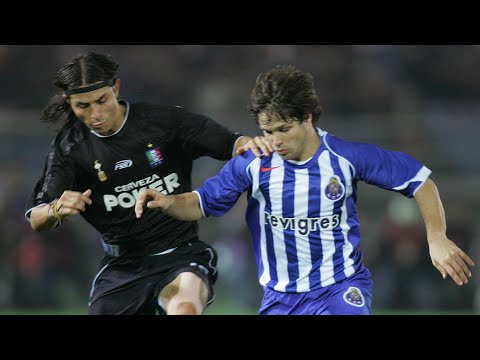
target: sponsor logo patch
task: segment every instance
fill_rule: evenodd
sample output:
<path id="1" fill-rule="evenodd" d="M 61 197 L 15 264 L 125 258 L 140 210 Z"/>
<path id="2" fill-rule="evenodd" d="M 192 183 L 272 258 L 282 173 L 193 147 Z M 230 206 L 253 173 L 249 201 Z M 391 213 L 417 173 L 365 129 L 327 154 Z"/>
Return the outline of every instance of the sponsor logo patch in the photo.
<path id="1" fill-rule="evenodd" d="M 133 162 L 132 160 L 122 160 L 115 163 L 115 167 L 114 169 L 115 171 L 127 168 L 131 166 L 132 166 Z"/>
<path id="2" fill-rule="evenodd" d="M 272 170 L 280 167 L 281 166 L 270 167 L 266 167 L 262 166 L 261 168 L 261 172 L 266 173 L 264 172 L 268 172 Z"/>

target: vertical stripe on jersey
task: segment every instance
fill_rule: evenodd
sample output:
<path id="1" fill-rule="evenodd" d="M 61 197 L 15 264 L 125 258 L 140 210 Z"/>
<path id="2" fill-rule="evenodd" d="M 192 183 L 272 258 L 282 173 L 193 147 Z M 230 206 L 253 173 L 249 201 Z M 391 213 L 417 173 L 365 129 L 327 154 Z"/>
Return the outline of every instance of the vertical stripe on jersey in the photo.
<path id="1" fill-rule="evenodd" d="M 299 277 L 299 260 L 297 254 L 297 247 L 300 239 L 296 238 L 296 229 L 293 229 L 292 226 L 282 225 L 283 233 L 285 244 L 285 248 L 287 263 L 288 283 L 284 291 L 289 292 L 297 292 L 296 282 Z M 288 220 L 295 216 L 294 215 L 297 203 L 296 200 L 299 198 L 303 198 L 304 203 L 307 198 L 308 193 L 305 193 L 305 190 L 297 192 L 297 184 L 299 180 L 296 175 L 296 171 L 284 171 L 282 203 L 283 208 L 280 222 L 284 224 L 288 224 Z"/>
<path id="2" fill-rule="evenodd" d="M 274 243 L 272 231 L 272 226 L 268 225 L 270 226 L 265 226 L 265 232 L 266 254 L 267 260 L 264 264 L 264 266 L 269 268 L 269 272 L 270 280 L 266 285 L 272 288 L 278 283 L 278 279 L 276 271 L 276 260 L 274 248 Z M 270 197 L 270 180 L 271 171 L 266 172 L 260 172 L 260 183 L 264 185 L 259 189 L 263 194 L 265 201 L 264 211 L 260 213 L 263 218 L 262 220 L 265 224 L 265 212 L 272 213 L 272 207 Z M 264 166 L 272 166 L 267 163 L 264 163 Z"/>
<path id="3" fill-rule="evenodd" d="M 250 167 L 250 171 L 252 178 L 252 198 L 255 198 L 259 202 L 258 213 L 251 215 L 253 216 L 257 215 L 259 228 L 259 234 L 258 241 L 256 236 L 252 233 L 253 244 L 257 257 L 259 281 L 262 286 L 264 286 L 271 280 L 270 275 L 267 248 L 265 218 L 264 214 L 266 206 L 266 200 L 259 188 L 259 182 L 261 173 L 260 170 L 261 161 L 253 161 Z M 257 221 L 252 221 L 253 224 Z"/>
<path id="4" fill-rule="evenodd" d="M 352 202 L 350 197 L 353 191 L 352 180 L 353 175 L 349 163 L 343 157 L 338 158 L 339 166 L 344 177 L 342 179 L 346 185 L 345 196 L 342 201 L 341 214 L 342 214 L 340 226 L 343 234 L 345 235 L 343 249 L 344 271 L 345 277 L 348 277 L 355 273 L 356 269 L 354 268 L 355 262 L 352 258 L 354 249 L 349 237 L 349 232 L 352 224 L 349 221 L 349 216 L 352 212 L 356 213 L 355 204 Z"/>
<path id="5" fill-rule="evenodd" d="M 346 189 L 345 190 L 345 200 L 341 209 L 344 216 L 342 216 L 340 225 L 343 233 L 345 236 L 345 242 L 343 250 L 344 266 L 345 266 L 344 273 L 346 277 L 351 275 L 361 266 L 362 256 L 358 247 L 360 240 L 360 228 L 355 201 L 356 201 L 356 181 L 352 179 L 355 177 L 355 169 L 351 163 L 345 158 L 333 151 L 326 140 L 326 137 L 323 137 L 325 145 L 331 153 L 336 155 L 339 160 L 339 165 L 345 178 Z"/>
<path id="6" fill-rule="evenodd" d="M 327 229 L 320 232 L 321 236 L 322 250 L 322 259 L 320 267 L 320 274 L 321 286 L 324 287 L 332 284 L 335 282 L 334 275 L 334 269 L 333 256 L 335 252 L 335 241 L 332 230 Z M 318 159 L 320 170 L 320 175 L 322 187 L 320 189 L 321 193 L 320 216 L 333 216 L 334 206 L 333 202 L 326 197 L 324 193 L 325 188 L 329 183 L 332 172 L 329 151 L 323 151 L 320 155 Z"/>
<path id="7" fill-rule="evenodd" d="M 321 196 L 323 184 L 320 174 L 320 166 L 311 166 L 309 170 L 309 183 L 308 216 L 314 218 L 321 218 L 320 208 L 323 200 Z M 311 256 L 310 256 L 312 267 L 315 271 L 310 270 L 309 279 L 309 283 L 310 289 L 319 287 L 321 282 L 320 272 L 318 270 L 323 259 L 323 249 L 320 226 L 318 227 L 317 232 L 311 232 L 309 235 L 309 241 Z M 316 158 L 316 165 L 319 165 L 319 160 Z"/>
<path id="8" fill-rule="evenodd" d="M 335 252 L 333 256 L 334 276 L 335 282 L 341 281 L 345 278 L 344 271 L 345 268 L 344 263 L 345 262 L 344 255 L 345 233 L 342 231 L 341 222 L 336 228 L 332 229 L 335 243 Z M 330 162 L 334 174 L 338 176 L 343 184 L 346 184 L 345 177 L 339 163 L 339 158 L 334 154 L 330 152 Z M 333 203 L 334 208 L 333 213 L 338 215 L 342 222 L 342 218 L 346 218 L 347 214 L 345 210 L 345 203 L 347 188 L 345 188 L 345 192 L 342 198 Z"/>
<path id="9" fill-rule="evenodd" d="M 277 284 L 274 285 L 274 290 L 285 292 L 286 286 L 289 282 L 288 263 L 286 251 L 286 247 L 283 228 L 280 226 L 273 226 L 269 226 L 272 236 L 272 242 L 275 258 L 275 265 L 272 263 L 270 268 L 272 280 L 274 280 L 273 272 L 276 272 L 276 276 Z M 276 168 L 265 173 L 269 175 L 270 213 L 275 216 L 283 217 L 284 184 L 285 168 L 282 161 L 280 166 L 277 162 L 279 158 L 275 157 L 272 160 L 271 166 Z M 271 259 L 269 255 L 269 260 Z"/>
<path id="10" fill-rule="evenodd" d="M 313 192 L 316 188 L 316 194 L 312 194 L 312 188 L 310 187 L 310 183 L 314 177 L 311 177 L 311 173 L 316 171 L 318 175 L 318 169 L 301 169 L 295 170 L 294 211 L 294 218 L 301 217 L 307 218 L 310 217 L 318 217 L 318 214 L 313 213 L 312 209 L 319 205 L 312 204 L 312 199 L 318 199 L 318 188 L 313 185 Z M 309 277 L 312 267 L 312 252 L 310 248 L 310 235 L 301 235 L 299 229 L 295 228 L 295 233 L 297 253 L 298 269 L 298 277 L 296 281 L 297 292 L 305 292 L 310 290 L 310 281 Z M 319 282 L 319 274 L 315 272 L 313 281 L 317 283 Z"/>

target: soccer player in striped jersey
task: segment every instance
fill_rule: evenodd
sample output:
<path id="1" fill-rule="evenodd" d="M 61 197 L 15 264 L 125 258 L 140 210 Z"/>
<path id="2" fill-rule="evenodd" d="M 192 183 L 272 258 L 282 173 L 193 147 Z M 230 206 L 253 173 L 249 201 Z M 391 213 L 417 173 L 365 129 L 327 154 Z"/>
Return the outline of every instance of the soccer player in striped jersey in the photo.
<path id="1" fill-rule="evenodd" d="M 202 217 L 223 215 L 233 206 L 243 192 L 248 191 L 248 203 L 246 218 L 253 240 L 260 284 L 265 288 L 259 314 L 371 314 L 372 286 L 371 274 L 363 264 L 360 249 L 360 226 L 356 206 L 357 182 L 362 181 L 415 199 L 425 222 L 431 259 L 444 278 L 449 274 L 458 285 L 466 284 L 471 274 L 468 266 L 474 266 L 473 261 L 446 236 L 445 215 L 436 185 L 430 178 L 431 171 L 415 159 L 404 153 L 382 149 L 372 144 L 345 141 L 315 126 L 322 112 L 311 75 L 291 66 L 277 66 L 259 77 L 251 94 L 250 109 L 264 135 L 270 142 L 274 151 L 273 155 L 257 157 L 249 151 L 229 161 L 219 173 L 194 192 L 177 195 L 166 196 L 153 189 L 143 191 L 137 200 L 135 209 L 138 217 L 142 216 L 145 207 L 161 209 L 168 215 L 185 220 L 196 220 Z"/>

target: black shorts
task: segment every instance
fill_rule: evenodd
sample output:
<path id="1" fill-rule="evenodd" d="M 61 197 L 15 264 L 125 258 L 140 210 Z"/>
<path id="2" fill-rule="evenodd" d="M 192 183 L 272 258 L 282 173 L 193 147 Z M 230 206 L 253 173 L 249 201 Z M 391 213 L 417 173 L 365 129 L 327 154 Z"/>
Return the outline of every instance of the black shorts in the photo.
<path id="1" fill-rule="evenodd" d="M 161 290 L 181 273 L 186 272 L 192 272 L 199 276 L 205 281 L 209 288 L 208 305 L 214 300 L 213 285 L 217 278 L 217 255 L 215 249 L 200 241 L 195 241 L 176 248 L 170 252 L 134 258 L 118 258 L 107 255 L 102 259 L 99 270 L 93 281 L 89 299 L 89 315 L 118 315 L 122 314 L 151 315 L 158 313 L 165 314 L 164 310 L 158 305 L 158 296 Z"/>

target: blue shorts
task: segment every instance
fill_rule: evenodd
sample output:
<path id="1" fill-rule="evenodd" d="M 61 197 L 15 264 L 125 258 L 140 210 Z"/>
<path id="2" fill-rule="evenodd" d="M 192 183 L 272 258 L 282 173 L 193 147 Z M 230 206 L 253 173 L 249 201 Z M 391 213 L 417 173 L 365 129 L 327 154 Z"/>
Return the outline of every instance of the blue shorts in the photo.
<path id="1" fill-rule="evenodd" d="M 324 288 L 302 293 L 287 293 L 275 291 L 266 287 L 259 311 L 259 315 L 371 315 L 372 285 L 371 274 L 367 268 L 363 267 L 352 276 L 340 282 L 328 286 Z"/>

